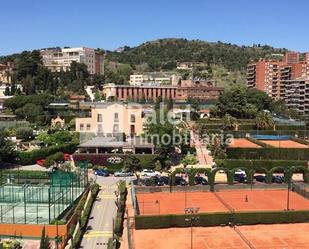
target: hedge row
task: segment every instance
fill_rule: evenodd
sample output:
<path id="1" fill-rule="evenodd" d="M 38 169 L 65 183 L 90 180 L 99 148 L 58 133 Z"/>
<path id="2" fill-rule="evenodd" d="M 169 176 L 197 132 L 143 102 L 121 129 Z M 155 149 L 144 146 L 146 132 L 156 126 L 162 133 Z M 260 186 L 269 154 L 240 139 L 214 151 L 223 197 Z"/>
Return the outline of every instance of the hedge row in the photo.
<path id="1" fill-rule="evenodd" d="M 119 157 L 123 159 L 123 161 L 130 155 L 126 154 L 115 154 L 111 153 L 107 154 L 77 154 L 77 153 L 73 155 L 74 160 L 77 161 L 87 161 L 92 164 L 94 165 L 105 166 L 109 167 L 110 165 L 112 168 L 112 164 L 108 162 L 108 158 L 113 157 Z M 151 169 L 155 167 L 154 164 L 156 156 L 152 154 L 134 154 L 136 155 L 132 155 L 136 157 L 140 160 L 141 166 L 143 168 L 149 168 Z"/>
<path id="2" fill-rule="evenodd" d="M 52 146 L 45 148 L 30 151 L 26 152 L 19 152 L 18 155 L 19 159 L 19 163 L 22 165 L 26 165 L 35 164 L 37 160 L 44 159 L 49 156 L 58 152 L 68 153 L 71 154 L 75 152 L 77 148 L 78 143 L 68 143 L 70 144 L 65 144 L 56 146 Z"/>
<path id="3" fill-rule="evenodd" d="M 39 171 L 11 170 L 0 170 L 0 184 L 4 184 L 7 183 L 7 179 L 14 179 L 15 182 L 20 184 L 26 182 L 30 181 L 33 183 L 38 183 L 43 184 L 48 182 L 49 180 L 49 176 L 48 172 L 43 171 Z"/>
<path id="4" fill-rule="evenodd" d="M 84 233 L 85 233 L 87 225 L 92 208 L 94 202 L 99 191 L 99 186 L 98 184 L 94 184 L 91 189 L 91 198 L 90 198 L 88 203 L 84 210 L 83 214 L 80 218 L 79 221 L 80 227 L 72 243 L 74 249 L 75 248 L 79 248 L 80 243 Z M 81 215 L 81 211 L 80 209 L 80 213 Z M 82 205 L 81 210 L 83 207 Z"/>
<path id="5" fill-rule="evenodd" d="M 46 158 L 45 162 L 44 163 L 44 167 L 48 167 L 47 168 L 51 166 L 56 162 L 63 160 L 64 156 L 63 152 L 56 152 L 56 153 L 51 155 L 47 157 Z"/>
<path id="6" fill-rule="evenodd" d="M 256 171 L 258 171 L 262 169 L 270 170 L 277 167 L 282 167 L 284 168 L 294 166 L 302 166 L 307 167 L 307 161 L 303 160 L 266 160 L 268 159 L 262 160 L 258 160 L 238 159 L 233 159 L 221 160 L 219 159 L 215 161 L 217 166 L 217 167 L 221 167 L 226 168 L 230 170 L 231 169 L 242 168 L 253 169 Z"/>
<path id="7" fill-rule="evenodd" d="M 227 148 L 226 151 L 227 157 L 231 159 L 237 158 L 238 159 L 259 159 L 266 158 L 272 160 L 309 160 L 309 149 L 307 148 Z"/>
<path id="8" fill-rule="evenodd" d="M 276 128 L 277 131 L 295 131 L 306 130 L 306 126 L 304 125 L 294 125 L 280 124 L 276 124 L 275 128 Z M 196 123 L 202 125 L 203 125 L 204 128 L 209 129 L 222 129 L 222 128 L 224 125 L 220 119 L 215 119 L 217 120 L 213 120 L 206 122 L 197 121 Z M 247 131 L 250 130 L 257 130 L 256 125 L 254 120 L 237 120 L 238 122 L 238 129 L 241 130 Z"/>
<path id="9" fill-rule="evenodd" d="M 117 243 L 116 244 L 116 248 L 119 248 L 120 246 L 119 238 L 122 236 L 123 230 L 123 226 L 125 210 L 126 201 L 127 195 L 126 182 L 124 181 L 120 181 L 118 190 L 119 192 L 119 198 L 117 203 L 118 207 L 117 209 L 117 213 L 114 226 L 114 235 L 115 233 Z"/>
<path id="10" fill-rule="evenodd" d="M 243 130 L 233 131 L 235 130 L 223 131 L 227 134 L 230 134 L 234 136 L 236 138 L 242 138 L 246 136 L 247 134 L 254 135 L 288 135 L 293 136 L 297 135 L 299 137 L 304 137 L 309 135 L 309 130 L 282 130 L 278 131 L 270 130 L 258 130 L 254 129 L 256 130 Z M 209 129 L 206 131 L 210 134 L 218 134 L 222 133 L 222 129 Z"/>
<path id="11" fill-rule="evenodd" d="M 193 226 L 200 226 L 204 227 L 211 226 L 228 225 L 229 223 L 236 224 L 248 225 L 265 224 L 279 224 L 290 223 L 309 222 L 309 211 L 271 211 L 269 212 L 253 212 L 221 213 L 202 213 L 194 215 L 169 215 L 147 216 L 135 216 L 135 229 L 157 229 L 175 227 L 190 227 L 190 222 L 186 221 L 194 216 L 198 217 L 198 220 L 194 221 Z"/>

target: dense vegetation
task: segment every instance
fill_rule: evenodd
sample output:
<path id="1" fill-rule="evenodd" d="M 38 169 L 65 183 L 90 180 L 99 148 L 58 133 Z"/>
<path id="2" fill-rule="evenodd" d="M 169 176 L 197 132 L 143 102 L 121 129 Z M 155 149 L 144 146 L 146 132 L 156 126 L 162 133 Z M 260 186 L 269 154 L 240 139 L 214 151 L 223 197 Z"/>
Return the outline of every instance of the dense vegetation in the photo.
<path id="1" fill-rule="evenodd" d="M 259 112 L 266 110 L 273 112 L 280 113 L 284 113 L 287 111 L 284 103 L 280 101 L 273 101 L 266 93 L 261 91 L 257 89 L 246 88 L 245 86 L 239 84 L 235 84 L 230 87 L 225 89 L 225 90 L 216 103 L 215 108 L 212 109 L 212 115 L 216 117 L 223 117 L 227 114 L 235 118 L 250 118 L 248 119 L 256 118 Z"/>
<path id="2" fill-rule="evenodd" d="M 131 66 L 134 70 L 141 71 L 163 71 L 176 69 L 177 62 L 191 62 L 196 63 L 195 70 L 209 72 L 205 75 L 211 78 L 214 73 L 213 71 L 217 69 L 216 65 L 219 65 L 221 69 L 225 69 L 228 71 L 221 70 L 223 74 L 226 74 L 237 71 L 243 72 L 246 66 L 250 60 L 257 60 L 261 58 L 269 57 L 273 54 L 283 53 L 286 49 L 276 49 L 272 47 L 264 45 L 242 46 L 219 42 L 213 43 L 197 40 L 175 39 L 160 39 L 158 40 L 144 43 L 139 46 L 131 48 L 129 47 L 124 47 L 124 51 L 120 52 L 108 52 L 106 58 L 110 61 L 132 65 Z"/>
<path id="3" fill-rule="evenodd" d="M 99 87 L 102 83 L 109 83 L 124 84 L 128 83 L 129 77 L 134 71 L 168 71 L 175 70 L 177 66 L 177 62 L 190 62 L 194 64 L 194 68 L 193 72 L 179 72 L 185 77 L 192 73 L 192 76 L 213 79 L 218 81 L 231 82 L 244 82 L 244 70 L 249 61 L 272 56 L 275 54 L 285 53 L 286 49 L 277 49 L 266 45 L 240 46 L 228 43 L 216 42 L 209 42 L 197 40 L 175 39 L 160 39 L 154 41 L 146 42 L 136 47 L 132 48 L 125 46 L 123 52 L 117 52 L 107 51 L 106 55 L 104 76 L 100 75 L 90 76 L 88 72 L 85 64 L 76 63 L 72 63 L 70 72 L 65 72 L 53 73 L 43 66 L 42 59 L 39 50 L 27 51 L 17 54 L 6 56 L 0 56 L 0 63 L 11 62 L 15 63 L 15 68 L 13 76 L 13 85 L 12 89 L 7 90 L 6 93 L 20 93 L 16 88 L 16 83 L 21 83 L 26 93 L 31 94 L 45 91 L 53 94 L 62 95 L 66 93 L 73 92 L 83 93 L 83 86 L 87 84 L 96 85 Z"/>
<path id="4" fill-rule="evenodd" d="M 21 84 L 24 92 L 28 95 L 31 94 L 46 92 L 50 94 L 61 96 L 65 96 L 71 93 L 84 93 L 84 85 L 91 84 L 100 85 L 103 81 L 102 77 L 99 75 L 90 76 L 87 70 L 87 65 L 80 63 L 72 62 L 70 70 L 65 72 L 64 71 L 58 72 L 52 72 L 44 66 L 39 50 L 30 51 L 23 51 L 23 53 L 0 57 L 0 63 L 13 62 L 15 66 L 12 77 L 12 81 L 13 83 L 11 88 L 6 90 L 6 94 L 20 94 L 20 92 L 17 88 L 16 84 Z"/>

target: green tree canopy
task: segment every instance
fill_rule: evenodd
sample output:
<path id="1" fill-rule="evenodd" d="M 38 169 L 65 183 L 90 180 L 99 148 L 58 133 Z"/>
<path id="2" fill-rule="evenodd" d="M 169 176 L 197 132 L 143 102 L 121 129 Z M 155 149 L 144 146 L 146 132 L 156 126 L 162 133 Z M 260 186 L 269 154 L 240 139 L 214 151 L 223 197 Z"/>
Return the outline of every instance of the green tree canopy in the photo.
<path id="1" fill-rule="evenodd" d="M 2 130 L 0 130 L 0 162 L 9 162 L 14 161 L 15 157 L 16 157 L 16 153 L 13 142 L 8 138 L 8 134 Z"/>

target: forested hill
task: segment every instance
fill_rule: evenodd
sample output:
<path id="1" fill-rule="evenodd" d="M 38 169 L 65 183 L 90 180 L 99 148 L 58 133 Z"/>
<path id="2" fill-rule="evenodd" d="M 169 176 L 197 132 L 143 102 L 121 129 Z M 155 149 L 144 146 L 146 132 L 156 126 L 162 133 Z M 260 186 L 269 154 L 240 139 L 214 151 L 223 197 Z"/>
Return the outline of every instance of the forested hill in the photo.
<path id="1" fill-rule="evenodd" d="M 108 52 L 107 57 L 108 60 L 123 63 L 130 64 L 134 67 L 146 64 L 148 70 L 171 70 L 176 68 L 176 62 L 201 62 L 210 65 L 218 65 L 222 66 L 229 71 L 243 71 L 250 60 L 256 60 L 260 58 L 270 57 L 274 54 L 279 54 L 285 52 L 287 49 L 277 49 L 266 45 L 240 46 L 228 43 L 216 42 L 208 42 L 197 40 L 175 39 L 172 38 L 168 39 L 161 39 L 144 43 L 139 46 L 132 48 L 126 46 L 122 52 Z"/>

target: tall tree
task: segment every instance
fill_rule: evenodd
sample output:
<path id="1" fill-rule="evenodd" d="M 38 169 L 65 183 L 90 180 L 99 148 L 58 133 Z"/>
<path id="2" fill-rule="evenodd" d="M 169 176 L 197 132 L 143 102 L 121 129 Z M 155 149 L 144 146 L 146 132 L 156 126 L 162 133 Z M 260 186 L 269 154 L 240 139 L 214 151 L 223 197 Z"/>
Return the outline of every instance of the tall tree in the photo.
<path id="1" fill-rule="evenodd" d="M 274 121 L 270 113 L 268 112 L 262 111 L 258 113 L 256 117 L 256 125 L 258 129 L 270 129 L 274 127 Z"/>
<path id="2" fill-rule="evenodd" d="M 13 142 L 8 138 L 8 134 L 2 130 L 0 130 L 0 162 L 5 162 L 14 161 L 16 156 L 16 153 Z"/>

